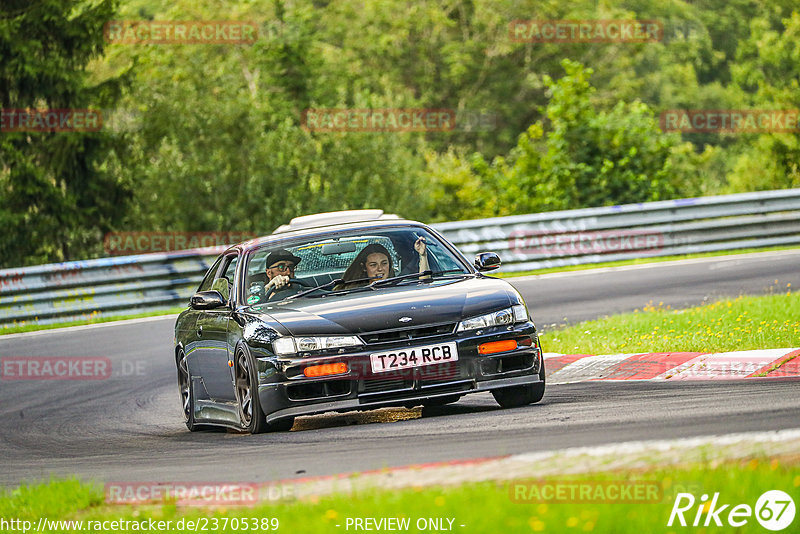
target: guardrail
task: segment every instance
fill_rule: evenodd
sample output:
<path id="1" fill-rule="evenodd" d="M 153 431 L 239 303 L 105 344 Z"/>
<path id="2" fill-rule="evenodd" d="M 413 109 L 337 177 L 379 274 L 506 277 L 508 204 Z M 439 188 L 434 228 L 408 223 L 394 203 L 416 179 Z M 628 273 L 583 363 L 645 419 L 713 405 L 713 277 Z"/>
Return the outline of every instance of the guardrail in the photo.
<path id="1" fill-rule="evenodd" d="M 221 250 L 217 247 L 168 253 L 141 255 L 68 262 L 15 269 L 0 270 L 0 329 L 22 324 L 47 324 L 86 319 L 99 316 L 116 316 L 166 310 L 185 304 L 196 289 L 202 277 Z"/>
<path id="2" fill-rule="evenodd" d="M 484 250 L 496 251 L 503 261 L 502 271 L 509 272 L 649 257 L 800 244 L 800 189 L 783 190 L 654 202 L 446 223 L 433 225 L 468 256 Z"/>
<path id="3" fill-rule="evenodd" d="M 468 257 L 480 251 L 495 250 L 503 261 L 502 271 L 510 272 L 647 257 L 784 245 L 800 245 L 800 189 L 793 189 L 563 211 L 437 224 L 432 225 L 454 243 Z M 0 270 L 0 329 L 17 324 L 33 323 L 44 324 L 84 319 L 95 316 L 111 316 L 167 310 L 185 304 L 220 250 L 219 246 L 168 253 L 108 258 Z"/>

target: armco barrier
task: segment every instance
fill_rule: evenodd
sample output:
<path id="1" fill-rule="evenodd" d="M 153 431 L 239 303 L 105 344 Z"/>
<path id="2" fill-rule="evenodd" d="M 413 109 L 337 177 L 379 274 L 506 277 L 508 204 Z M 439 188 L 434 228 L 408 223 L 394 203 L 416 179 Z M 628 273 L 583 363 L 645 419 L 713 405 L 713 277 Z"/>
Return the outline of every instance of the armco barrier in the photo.
<path id="1" fill-rule="evenodd" d="M 124 315 L 170 309 L 187 303 L 202 277 L 220 251 L 217 247 L 184 251 L 68 262 L 0 271 L 0 328 L 27 323 L 47 324 L 88 318 L 94 316 L 107 316 Z"/>
<path id="2" fill-rule="evenodd" d="M 624 205 L 445 223 L 433 225 L 467 255 L 489 250 L 497 252 L 503 261 L 502 270 L 508 272 L 648 257 L 759 247 L 800 244 L 800 189 L 792 189 Z"/>
<path id="3" fill-rule="evenodd" d="M 508 272 L 636 258 L 780 245 L 800 245 L 800 189 L 792 189 L 544 213 L 437 224 L 433 225 L 469 257 L 480 251 L 496 251 L 504 262 L 501 270 Z M 22 323 L 54 323 L 96 316 L 110 316 L 162 310 L 185 305 L 220 249 L 213 247 L 176 252 L 86 260 L 14 269 L 0 270 L 0 328 Z"/>

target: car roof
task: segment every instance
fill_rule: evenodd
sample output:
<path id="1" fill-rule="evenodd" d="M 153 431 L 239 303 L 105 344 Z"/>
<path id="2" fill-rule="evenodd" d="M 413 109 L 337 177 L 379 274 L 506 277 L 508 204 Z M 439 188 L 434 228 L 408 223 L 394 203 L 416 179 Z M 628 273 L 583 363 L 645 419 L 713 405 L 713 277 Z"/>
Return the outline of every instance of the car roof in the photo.
<path id="1" fill-rule="evenodd" d="M 294 238 L 343 230 L 376 229 L 401 226 L 418 226 L 427 227 L 422 222 L 404 219 L 392 214 L 386 214 L 381 210 L 351 210 L 339 212 L 330 212 L 295 218 L 287 225 L 282 225 L 271 234 L 253 239 L 231 247 L 232 249 L 240 248 L 244 251 L 249 251 L 268 243 L 275 243 Z M 335 219 L 339 214 L 344 216 Z"/>
<path id="2" fill-rule="evenodd" d="M 283 233 L 306 229 L 317 228 L 332 226 L 354 222 L 360 222 L 384 220 L 399 220 L 400 216 L 393 214 L 386 214 L 383 210 L 377 209 L 370 209 L 368 210 L 353 210 L 329 212 L 308 215 L 296 217 L 291 220 L 289 224 L 282 225 L 273 231 L 273 235 Z"/>

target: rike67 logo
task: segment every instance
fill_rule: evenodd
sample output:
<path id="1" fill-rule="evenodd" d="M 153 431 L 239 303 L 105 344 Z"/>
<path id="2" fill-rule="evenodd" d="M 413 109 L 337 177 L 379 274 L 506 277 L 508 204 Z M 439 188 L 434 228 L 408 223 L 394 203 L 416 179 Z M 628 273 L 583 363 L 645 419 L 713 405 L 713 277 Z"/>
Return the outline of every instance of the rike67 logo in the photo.
<path id="1" fill-rule="evenodd" d="M 690 493 L 677 493 L 667 525 L 671 528 L 675 522 L 681 526 L 706 527 L 714 525 L 720 527 L 726 524 L 733 527 L 741 527 L 747 524 L 753 516 L 762 527 L 771 531 L 782 531 L 792 524 L 796 513 L 795 504 L 791 496 L 781 490 L 771 490 L 762 494 L 757 500 L 754 507 L 747 504 L 733 505 L 720 503 L 720 492 L 714 493 L 710 501 L 708 494 L 703 494 L 697 503 L 694 495 Z"/>

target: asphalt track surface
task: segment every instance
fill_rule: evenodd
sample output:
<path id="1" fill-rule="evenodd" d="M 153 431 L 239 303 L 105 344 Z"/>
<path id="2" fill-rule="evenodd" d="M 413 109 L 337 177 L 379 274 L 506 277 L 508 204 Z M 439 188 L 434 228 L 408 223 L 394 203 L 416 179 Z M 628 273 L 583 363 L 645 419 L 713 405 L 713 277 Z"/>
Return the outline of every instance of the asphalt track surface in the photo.
<path id="1" fill-rule="evenodd" d="M 650 382 L 599 382 L 549 386 L 541 404 L 510 410 L 500 410 L 489 393 L 469 395 L 457 403 L 430 413 L 400 409 L 299 418 L 292 432 L 252 436 L 230 432 L 189 433 L 182 424 L 174 364 L 171 357 L 173 317 L 0 337 L 0 356 L 95 356 L 112 358 L 113 373 L 109 379 L 94 381 L 0 381 L 0 485 L 74 474 L 102 482 L 139 481 L 187 482 L 192 481 L 262 482 L 457 459 L 484 457 L 640 440 L 797 428 L 800 409 L 799 380 L 763 379 L 729 382 L 658 383 Z M 610 270 L 531 277 L 514 281 L 540 323 L 571 322 L 642 307 L 651 300 L 674 306 L 694 305 L 716 297 L 784 291 L 787 283 L 800 288 L 800 252 L 783 252 Z"/>

